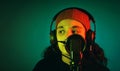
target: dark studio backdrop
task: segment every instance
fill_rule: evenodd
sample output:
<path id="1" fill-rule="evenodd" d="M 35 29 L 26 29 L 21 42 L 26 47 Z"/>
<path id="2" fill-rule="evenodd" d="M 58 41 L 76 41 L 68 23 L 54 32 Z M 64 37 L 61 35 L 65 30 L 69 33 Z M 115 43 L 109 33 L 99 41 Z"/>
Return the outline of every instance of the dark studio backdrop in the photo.
<path id="1" fill-rule="evenodd" d="M 1 1 L 0 4 L 0 71 L 32 71 L 32 70 L 37 62 L 42 58 L 42 55 L 45 48 L 50 45 L 49 40 L 49 36 L 50 22 L 52 21 L 52 17 L 58 12 L 63 9 L 69 7 L 79 7 L 85 9 L 91 13 L 94 17 L 96 21 L 97 32 L 96 35 L 96 42 L 103 48 L 108 59 L 108 67 L 109 67 L 111 71 L 120 71 L 119 64 L 120 66 L 120 58 L 119 54 L 120 48 L 119 44 L 120 38 L 119 39 L 120 35 L 119 29 L 120 25 L 120 9 L 119 0 L 54 0 L 32 1 L 24 1 L 17 0 L 19 1 Z"/>

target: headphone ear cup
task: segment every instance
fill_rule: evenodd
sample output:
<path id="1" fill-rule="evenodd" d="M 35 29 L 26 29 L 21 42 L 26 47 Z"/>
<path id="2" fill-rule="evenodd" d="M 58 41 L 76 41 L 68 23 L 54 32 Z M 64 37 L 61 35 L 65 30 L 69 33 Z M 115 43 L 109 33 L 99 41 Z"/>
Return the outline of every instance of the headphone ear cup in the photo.
<path id="1" fill-rule="evenodd" d="M 57 40 L 56 37 L 56 30 L 54 30 L 50 32 L 50 42 L 51 44 L 55 44 Z"/>
<path id="2" fill-rule="evenodd" d="M 91 31 L 93 30 L 88 30 L 86 34 L 86 36 L 87 44 L 90 45 L 94 42 L 95 38 L 95 32 Z"/>
<path id="3" fill-rule="evenodd" d="M 91 37 L 91 38 L 94 43 L 95 39 L 95 32 L 92 32 Z"/>

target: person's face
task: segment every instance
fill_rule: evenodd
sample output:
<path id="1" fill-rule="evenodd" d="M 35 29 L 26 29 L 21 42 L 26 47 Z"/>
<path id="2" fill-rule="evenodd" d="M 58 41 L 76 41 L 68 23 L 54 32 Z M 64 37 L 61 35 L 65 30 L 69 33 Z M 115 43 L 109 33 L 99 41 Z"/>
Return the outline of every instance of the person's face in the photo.
<path id="1" fill-rule="evenodd" d="M 71 19 L 64 19 L 66 20 L 62 20 L 62 21 L 58 23 L 57 27 L 56 36 L 57 37 L 57 41 L 66 41 L 69 36 L 75 34 L 81 35 L 85 40 L 86 35 L 85 37 L 86 32 L 85 34 L 85 29 L 83 25 L 79 22 L 75 20 Z M 60 42 L 58 42 L 58 46 L 60 50 L 62 53 L 63 54 L 67 56 L 69 56 L 69 53 L 67 52 L 65 48 L 65 44 L 64 44 Z"/>

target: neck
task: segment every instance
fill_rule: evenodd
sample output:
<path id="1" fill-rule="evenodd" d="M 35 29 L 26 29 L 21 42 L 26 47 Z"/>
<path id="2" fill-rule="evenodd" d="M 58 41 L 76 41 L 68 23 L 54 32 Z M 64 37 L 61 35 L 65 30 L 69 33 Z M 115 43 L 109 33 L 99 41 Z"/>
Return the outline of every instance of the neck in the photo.
<path id="1" fill-rule="evenodd" d="M 71 62 L 70 57 L 71 56 L 62 55 L 62 61 L 67 64 L 70 65 L 70 60 Z"/>

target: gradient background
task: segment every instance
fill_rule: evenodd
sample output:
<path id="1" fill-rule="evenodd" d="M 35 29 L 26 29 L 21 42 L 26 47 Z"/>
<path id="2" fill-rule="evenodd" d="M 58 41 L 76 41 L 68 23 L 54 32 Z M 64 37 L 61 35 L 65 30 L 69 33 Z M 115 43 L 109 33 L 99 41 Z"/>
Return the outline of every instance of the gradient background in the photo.
<path id="1" fill-rule="evenodd" d="M 120 71 L 120 58 L 119 54 L 120 48 L 119 44 L 120 38 L 119 25 L 120 27 L 120 2 L 116 0 L 54 0 L 32 1 L 28 0 L 30 1 L 19 1 L 21 0 L 15 1 L 10 1 L 4 1 L 0 2 L 0 71 L 32 71 L 32 70 L 37 62 L 42 58 L 42 55 L 45 48 L 50 45 L 49 40 L 49 36 L 50 22 L 52 21 L 52 17 L 58 12 L 63 9 L 69 7 L 74 7 L 72 6 L 79 7 L 85 9 L 91 13 L 94 17 L 96 21 L 97 29 L 96 38 L 96 42 L 103 48 L 108 59 L 108 67 L 109 67 L 111 71 Z"/>

